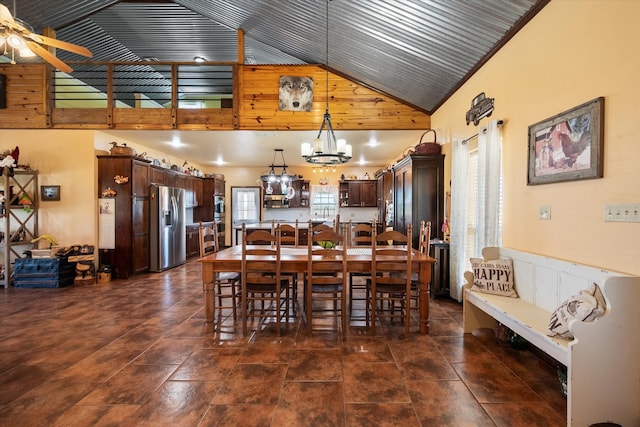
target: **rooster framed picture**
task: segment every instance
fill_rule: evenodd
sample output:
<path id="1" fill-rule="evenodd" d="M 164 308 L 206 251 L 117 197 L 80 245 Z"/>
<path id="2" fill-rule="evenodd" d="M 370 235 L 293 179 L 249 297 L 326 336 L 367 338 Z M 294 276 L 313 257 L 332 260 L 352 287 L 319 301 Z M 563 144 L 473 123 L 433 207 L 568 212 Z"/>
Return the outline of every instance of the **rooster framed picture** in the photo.
<path id="1" fill-rule="evenodd" d="M 603 178 L 604 110 L 604 97 L 599 97 L 552 117 L 532 125 L 528 129 L 528 185 L 533 185 L 598 178 Z"/>

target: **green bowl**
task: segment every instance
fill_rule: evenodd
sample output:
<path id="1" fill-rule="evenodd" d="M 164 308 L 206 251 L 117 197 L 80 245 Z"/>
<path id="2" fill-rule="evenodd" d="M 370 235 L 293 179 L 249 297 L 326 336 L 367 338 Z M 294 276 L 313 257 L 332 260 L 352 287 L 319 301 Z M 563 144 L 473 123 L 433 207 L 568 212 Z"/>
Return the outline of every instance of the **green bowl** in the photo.
<path id="1" fill-rule="evenodd" d="M 332 241 L 318 241 L 318 243 L 322 248 L 327 249 L 331 249 L 335 247 L 336 245 L 336 243 Z"/>

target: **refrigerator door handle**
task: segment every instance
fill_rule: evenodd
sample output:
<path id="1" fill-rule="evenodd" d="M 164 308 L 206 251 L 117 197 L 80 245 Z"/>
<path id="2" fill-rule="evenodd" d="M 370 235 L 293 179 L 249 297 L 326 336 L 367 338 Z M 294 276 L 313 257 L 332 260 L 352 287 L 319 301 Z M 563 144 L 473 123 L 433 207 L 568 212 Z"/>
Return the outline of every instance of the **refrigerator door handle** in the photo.
<path id="1" fill-rule="evenodd" d="M 177 202 L 175 196 L 171 197 L 172 216 L 171 227 L 172 231 L 175 229 L 176 221 L 178 217 L 178 211 Z"/>

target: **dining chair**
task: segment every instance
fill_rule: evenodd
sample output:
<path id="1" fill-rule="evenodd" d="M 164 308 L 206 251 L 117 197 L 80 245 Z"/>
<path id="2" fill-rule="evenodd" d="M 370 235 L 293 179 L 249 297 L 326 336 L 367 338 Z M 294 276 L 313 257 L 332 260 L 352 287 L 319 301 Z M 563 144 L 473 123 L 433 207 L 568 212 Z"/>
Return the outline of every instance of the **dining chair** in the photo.
<path id="1" fill-rule="evenodd" d="M 296 218 L 295 226 L 286 223 L 280 224 L 280 240 L 282 246 L 298 246 L 299 240 L 299 222 Z M 296 303 L 297 301 L 297 281 L 298 277 L 297 273 L 293 272 L 291 273 L 281 273 L 282 277 L 291 277 L 291 297 L 293 313 L 294 317 L 297 313 Z"/>
<path id="2" fill-rule="evenodd" d="M 418 251 L 421 254 L 429 255 L 430 251 L 431 231 L 431 222 L 422 220 L 420 223 L 419 240 L 418 239 L 419 244 Z M 412 272 L 411 289 L 411 299 L 414 303 L 414 307 L 419 310 L 419 277 L 418 272 Z"/>
<path id="3" fill-rule="evenodd" d="M 234 320 L 237 319 L 237 310 L 241 297 L 238 285 L 242 275 L 238 272 L 220 272 L 214 279 L 214 296 L 218 301 L 218 312 L 221 318 L 224 309 L 232 309 L 233 316 Z M 217 222 L 214 220 L 211 225 L 206 225 L 201 222 L 199 224 L 200 257 L 203 257 L 210 253 L 218 252 L 219 248 L 219 242 L 217 230 Z M 225 300 L 230 300 L 232 305 L 223 305 Z"/>
<path id="4" fill-rule="evenodd" d="M 389 319 L 392 323 L 394 319 L 400 319 L 404 324 L 406 337 L 410 331 L 411 295 L 412 251 L 411 246 L 412 228 L 410 223 L 405 234 L 395 230 L 391 230 L 376 234 L 372 242 L 372 261 L 371 276 L 367 283 L 367 306 L 366 321 L 367 327 L 371 325 L 370 331 L 374 336 L 377 319 Z"/>
<path id="5" fill-rule="evenodd" d="M 313 328 L 313 319 L 341 319 L 341 325 L 343 337 L 347 330 L 347 316 L 346 281 L 348 276 L 346 259 L 347 253 L 347 247 L 344 236 L 333 230 L 324 230 L 317 233 L 313 233 L 308 240 L 308 263 L 305 290 L 305 305 L 307 328 L 307 335 L 311 336 Z M 332 242 L 330 248 L 326 242 Z"/>
<path id="6" fill-rule="evenodd" d="M 259 319 L 259 325 L 271 317 L 275 317 L 276 327 L 276 333 L 281 336 L 281 321 L 283 317 L 288 323 L 289 315 L 289 279 L 281 277 L 281 255 L 280 230 L 277 226 L 275 235 L 265 230 L 256 230 L 248 234 L 245 223 L 242 228 L 242 308 L 243 336 L 247 336 L 248 328 L 248 320 Z"/>
<path id="7" fill-rule="evenodd" d="M 349 235 L 348 233 L 349 247 L 371 247 L 374 234 L 375 222 L 370 224 L 364 223 L 358 223 L 354 225 L 350 220 L 348 224 Z M 351 316 L 353 316 L 353 309 L 354 301 L 366 301 L 366 278 L 370 278 L 370 272 L 349 272 L 349 311 Z M 354 281 L 355 276 L 363 279 Z"/>

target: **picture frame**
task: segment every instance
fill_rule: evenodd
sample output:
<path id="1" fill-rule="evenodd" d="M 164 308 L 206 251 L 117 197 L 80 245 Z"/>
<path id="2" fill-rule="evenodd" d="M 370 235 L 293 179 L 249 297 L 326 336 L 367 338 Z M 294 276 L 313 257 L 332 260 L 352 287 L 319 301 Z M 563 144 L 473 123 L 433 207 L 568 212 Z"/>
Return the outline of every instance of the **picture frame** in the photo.
<path id="1" fill-rule="evenodd" d="M 529 126 L 528 131 L 528 176 L 527 185 L 534 185 L 599 178 L 603 178 L 604 120 L 604 97 L 599 97 L 552 117 Z"/>
<path id="2" fill-rule="evenodd" d="M 43 185 L 39 188 L 41 188 L 41 201 L 60 201 L 60 185 Z"/>

